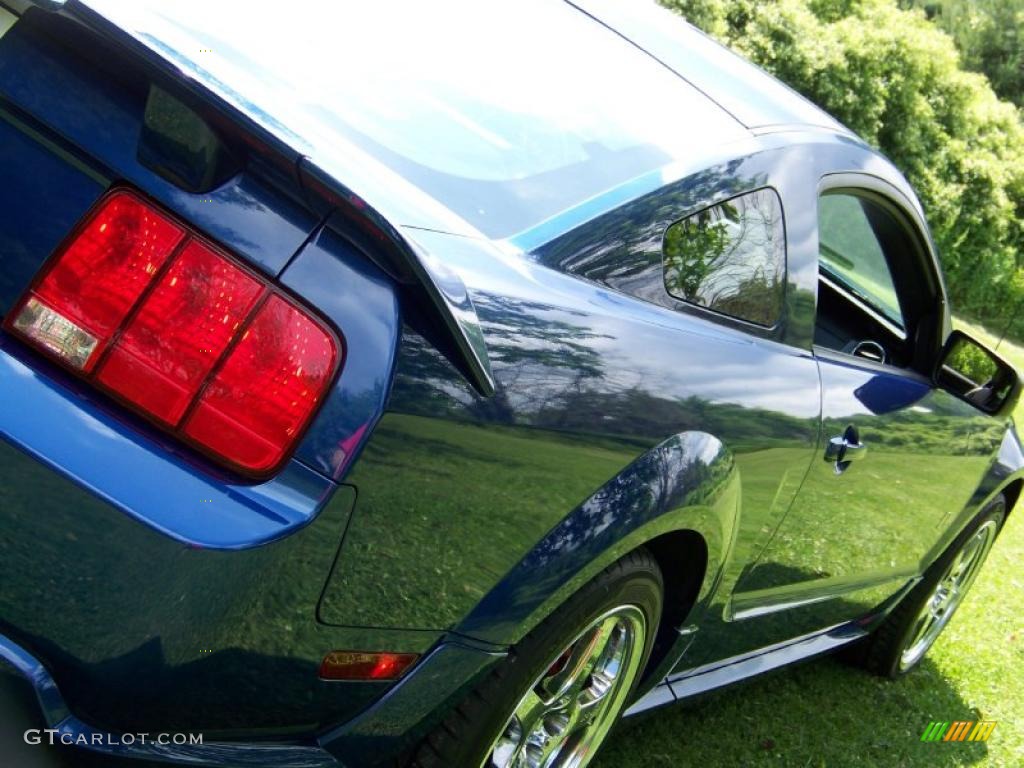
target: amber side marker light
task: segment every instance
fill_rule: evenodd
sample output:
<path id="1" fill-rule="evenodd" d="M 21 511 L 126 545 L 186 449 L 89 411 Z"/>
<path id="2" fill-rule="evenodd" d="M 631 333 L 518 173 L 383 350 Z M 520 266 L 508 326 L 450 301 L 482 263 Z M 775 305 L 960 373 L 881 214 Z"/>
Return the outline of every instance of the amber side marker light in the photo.
<path id="1" fill-rule="evenodd" d="M 377 680 L 395 680 L 401 677 L 410 666 L 419 658 L 419 654 L 411 653 L 340 651 L 334 651 L 325 656 L 320 666 L 319 677 L 326 680 L 352 680 L 356 681 Z"/>
<path id="2" fill-rule="evenodd" d="M 319 318 L 266 279 L 131 191 L 118 189 L 106 195 L 41 271 L 9 316 L 5 329 L 191 446 L 249 475 L 267 474 L 286 459 L 323 398 L 342 360 L 342 342 Z"/>

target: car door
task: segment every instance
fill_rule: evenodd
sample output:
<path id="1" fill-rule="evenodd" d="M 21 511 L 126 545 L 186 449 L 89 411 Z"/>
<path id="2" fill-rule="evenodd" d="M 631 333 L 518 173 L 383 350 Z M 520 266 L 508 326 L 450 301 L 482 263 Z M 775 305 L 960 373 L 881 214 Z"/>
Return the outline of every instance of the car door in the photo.
<path id="1" fill-rule="evenodd" d="M 978 482 L 976 463 L 963 461 L 973 410 L 951 395 L 933 387 L 929 373 L 937 356 L 945 323 L 943 287 L 921 225 L 909 206 L 884 183 L 856 176 L 829 177 L 819 197 L 819 273 L 814 350 L 822 381 L 822 427 L 817 454 L 791 507 L 762 554 L 739 581 L 728 608 L 729 618 L 738 621 L 776 616 L 766 639 L 779 641 L 860 616 L 903 587 L 920 572 L 922 559 L 938 539 L 943 518 L 965 505 Z"/>

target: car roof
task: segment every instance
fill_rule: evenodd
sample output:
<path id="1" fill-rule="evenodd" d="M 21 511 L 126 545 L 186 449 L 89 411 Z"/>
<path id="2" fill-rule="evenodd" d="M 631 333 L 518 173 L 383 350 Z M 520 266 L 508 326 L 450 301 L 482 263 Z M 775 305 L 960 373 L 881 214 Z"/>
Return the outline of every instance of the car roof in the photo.
<path id="1" fill-rule="evenodd" d="M 453 217 L 469 224 L 472 232 L 498 239 L 521 231 L 588 198 L 681 160 L 702 156 L 723 143 L 749 137 L 749 131 L 714 100 L 612 30 L 562 0 L 443 0 L 427 4 L 385 0 L 355 6 L 298 0 L 271 13 L 250 13 L 243 0 L 176 0 L 175 4 L 154 0 L 85 0 L 86 4 L 228 100 L 376 208 L 377 196 L 404 199 L 402 211 L 381 210 L 393 224 L 450 230 Z M 410 184 L 455 216 L 411 201 Z"/>
<path id="2" fill-rule="evenodd" d="M 674 14 L 644 2 L 614 3 L 603 0 L 532 0 L 510 6 L 497 0 L 444 0 L 416 15 L 414 6 L 390 0 L 354 9 L 299 0 L 273 14 L 254 14 L 238 25 L 242 0 L 181 0 L 171 5 L 157 0 L 82 0 L 170 64 L 187 79 L 199 83 L 299 155 L 322 178 L 357 195 L 392 224 L 497 239 L 602 196 L 619 189 L 618 199 L 658 183 L 659 170 L 720 153 L 723 145 L 750 137 L 752 127 L 812 125 L 847 133 L 840 124 L 764 72 L 709 40 Z M 467 166 L 474 156 L 459 157 L 451 137 L 472 130 L 492 143 L 504 142 L 526 152 L 539 136 L 551 150 L 557 131 L 525 131 L 508 137 L 488 123 L 478 131 L 475 118 L 502 108 L 557 125 L 562 113 L 590 128 L 629 121 L 624 134 L 657 151 L 634 163 L 624 155 L 619 179 L 598 176 L 592 185 L 582 172 L 557 181 L 540 172 L 511 170 L 510 179 L 539 200 L 554 189 L 577 197 L 556 200 L 545 210 L 529 210 L 505 228 L 484 229 L 469 206 L 478 198 L 495 211 L 503 210 L 501 198 L 487 199 L 469 184 L 454 190 L 450 177 L 417 181 L 415 164 L 430 164 L 444 153 Z M 408 63 L 413 86 L 431 57 L 449 59 L 461 55 L 466 66 L 422 95 L 439 106 L 427 119 L 405 121 L 399 140 L 447 136 L 448 146 L 396 162 L 392 146 L 379 151 L 353 138 L 347 84 L 375 74 L 374 64 L 395 56 Z M 505 105 L 503 91 L 487 81 L 489 58 L 523 70 L 524 82 L 514 82 L 517 100 Z M 602 159 L 603 144 L 578 142 L 592 161 L 586 171 L 611 173 L 617 166 Z M 572 88 L 572 77 L 596 79 L 604 105 L 593 94 L 595 82 L 584 82 L 591 101 Z M 434 97 L 457 85 L 465 111 Z M 401 18 L 401 29 L 382 22 Z M 606 81 L 593 74 L 611 70 Z"/>
<path id="3" fill-rule="evenodd" d="M 674 13 L 652 2 L 624 2 L 620 0 L 567 0 L 582 11 L 617 32 L 700 90 L 748 128 L 753 129 L 781 126 L 814 126 L 853 135 L 851 131 L 826 112 L 766 72 L 712 39 Z"/>

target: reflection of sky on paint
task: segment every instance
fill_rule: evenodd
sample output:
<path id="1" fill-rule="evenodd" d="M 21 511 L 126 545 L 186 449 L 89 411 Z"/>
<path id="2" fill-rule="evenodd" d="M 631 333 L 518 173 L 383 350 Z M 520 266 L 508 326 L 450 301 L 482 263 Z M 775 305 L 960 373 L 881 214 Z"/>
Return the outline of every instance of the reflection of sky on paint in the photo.
<path id="1" fill-rule="evenodd" d="M 611 315 L 592 315 L 575 321 L 585 323 L 586 330 L 597 335 L 586 344 L 602 358 L 608 373 L 607 383 L 615 388 L 633 386 L 669 397 L 686 397 L 694 393 L 712 402 L 734 403 L 780 411 L 799 417 L 816 417 L 819 411 L 816 365 L 809 358 L 759 352 L 759 344 L 736 334 L 717 332 L 711 323 L 705 336 L 698 327 L 673 341 L 665 328 L 652 327 L 648 330 L 636 323 L 636 318 L 624 319 Z M 678 334 L 682 325 L 699 326 L 706 323 L 694 318 L 679 316 L 678 324 L 664 324 Z M 757 370 L 757 360 L 770 361 L 772 366 Z M 622 343 L 624 337 L 632 340 L 627 346 Z"/>
<path id="2" fill-rule="evenodd" d="M 596 167 L 591 188 L 585 170 L 575 173 L 574 204 L 618 184 L 746 132 L 692 87 L 612 32 L 563 3 L 527 0 L 511 4 L 494 0 L 445 0 L 436 4 L 386 0 L 367 3 L 297 1 L 281 6 L 273 14 L 242 0 L 130 0 L 87 0 L 87 4 L 175 54 L 179 64 L 213 79 L 265 117 L 268 124 L 323 166 L 340 165 L 354 158 L 343 150 L 355 135 L 369 137 L 386 152 L 353 140 L 393 170 L 399 167 L 389 154 L 467 180 L 521 180 L 568 166 L 601 166 L 605 157 L 635 150 L 613 179 Z M 453 192 L 442 182 L 434 184 L 416 182 L 443 203 Z"/>
<path id="3" fill-rule="evenodd" d="M 710 465 L 716 460 L 722 451 L 722 445 L 716 440 L 706 440 L 699 443 L 693 441 L 687 446 L 692 448 L 695 443 L 700 447 L 696 458 L 702 463 Z"/>

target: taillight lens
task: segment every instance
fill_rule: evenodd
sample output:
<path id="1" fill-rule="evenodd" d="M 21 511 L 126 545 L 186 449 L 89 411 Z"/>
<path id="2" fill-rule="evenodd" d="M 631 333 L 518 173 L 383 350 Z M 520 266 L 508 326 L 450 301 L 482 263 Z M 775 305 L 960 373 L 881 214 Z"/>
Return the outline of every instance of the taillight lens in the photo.
<path id="1" fill-rule="evenodd" d="M 334 371 L 335 351 L 331 337 L 307 316 L 278 296 L 271 296 L 261 307 L 231 355 L 209 383 L 185 426 L 185 433 L 220 452 L 236 445 L 246 463 L 273 465 L 281 459 L 283 447 L 289 445 L 316 405 Z"/>
<path id="2" fill-rule="evenodd" d="M 108 195 L 65 247 L 51 261 L 7 321 L 7 328 L 193 445 L 235 467 L 253 473 L 267 473 L 285 460 L 324 396 L 341 361 L 340 343 L 322 321 L 179 223 L 130 192 L 122 190 Z"/>
<path id="3" fill-rule="evenodd" d="M 15 328 L 72 366 L 88 372 L 102 353 L 103 347 L 183 238 L 183 230 L 128 193 L 120 192 L 108 197 L 104 205 L 95 212 L 32 289 L 26 312 L 15 317 Z"/>

